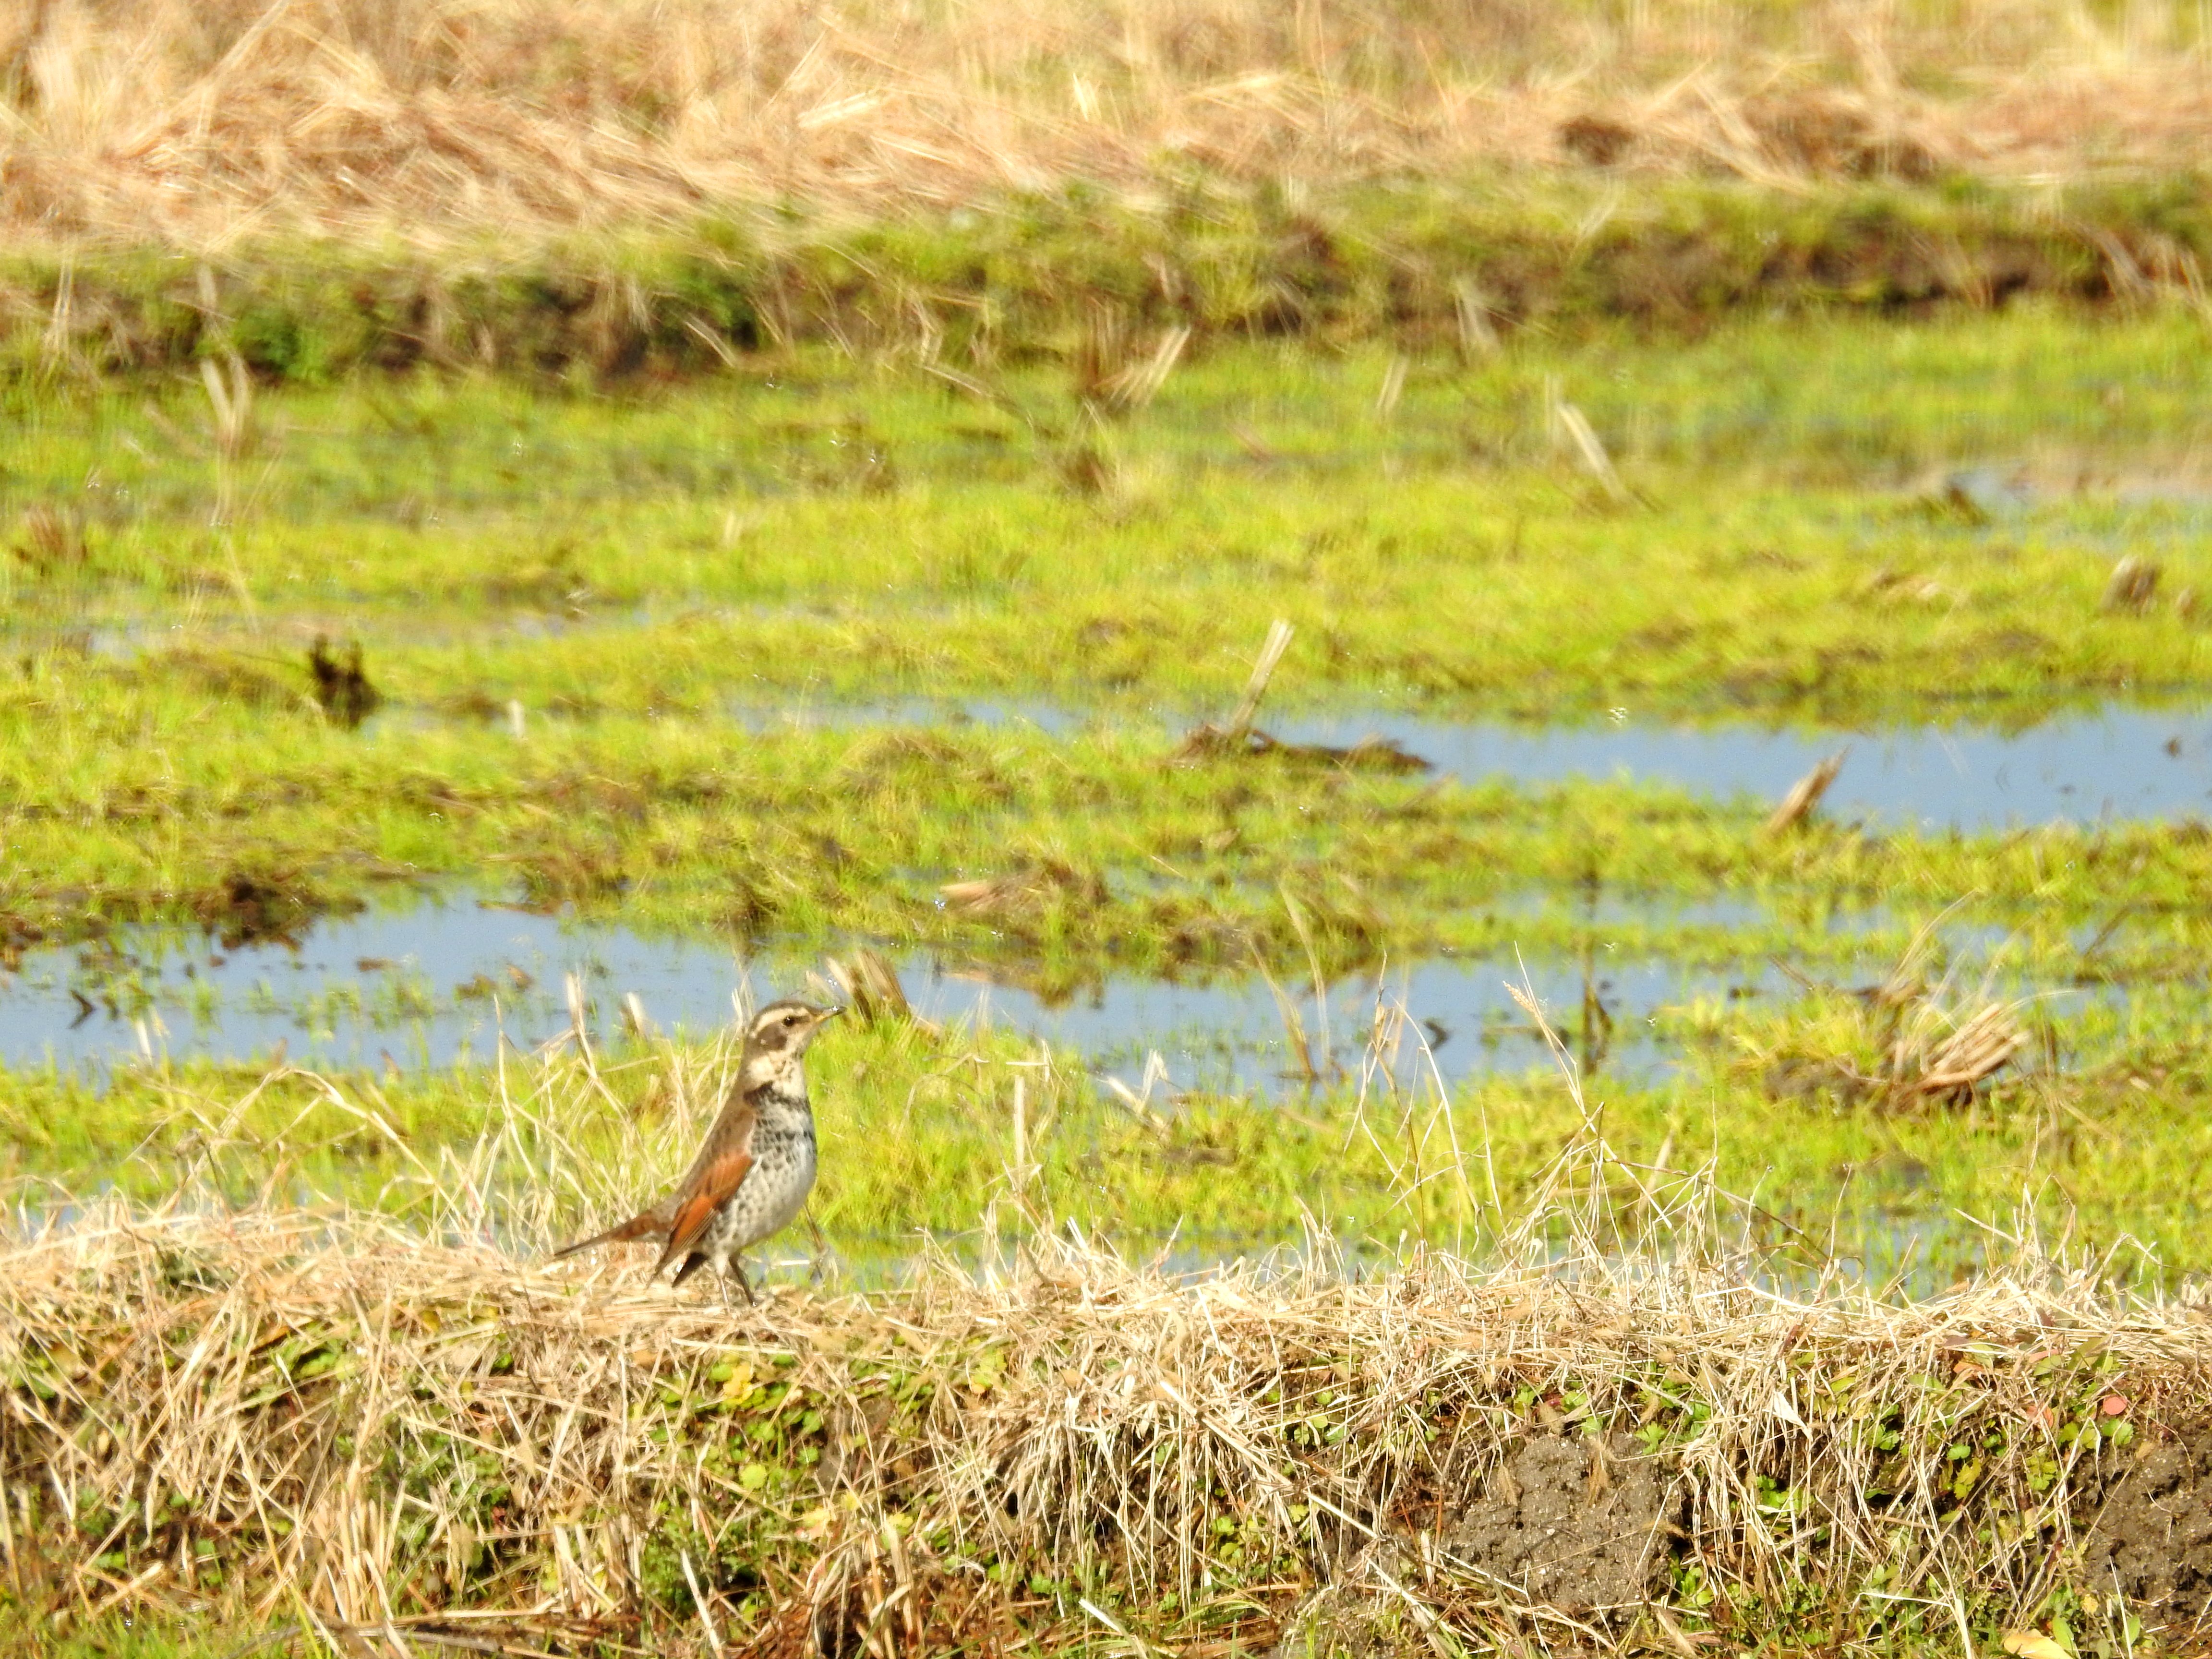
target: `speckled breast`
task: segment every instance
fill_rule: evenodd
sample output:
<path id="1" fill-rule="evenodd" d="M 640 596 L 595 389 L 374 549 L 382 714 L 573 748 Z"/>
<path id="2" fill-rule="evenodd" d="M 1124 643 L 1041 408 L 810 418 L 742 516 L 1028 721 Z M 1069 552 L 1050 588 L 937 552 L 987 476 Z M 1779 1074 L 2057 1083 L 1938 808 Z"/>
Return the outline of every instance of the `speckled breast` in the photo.
<path id="1" fill-rule="evenodd" d="M 725 1208 L 717 1228 L 725 1250 L 741 1250 L 781 1231 L 794 1220 L 803 1207 L 816 1177 L 816 1146 L 811 1129 L 779 1131 L 764 1123 L 756 1129 L 753 1140 L 754 1164 Z"/>

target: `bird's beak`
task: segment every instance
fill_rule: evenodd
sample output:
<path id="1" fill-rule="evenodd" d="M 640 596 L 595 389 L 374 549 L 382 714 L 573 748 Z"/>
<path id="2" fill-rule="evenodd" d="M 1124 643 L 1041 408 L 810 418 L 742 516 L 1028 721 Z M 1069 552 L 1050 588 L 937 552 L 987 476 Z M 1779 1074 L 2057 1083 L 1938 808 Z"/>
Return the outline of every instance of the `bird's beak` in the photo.
<path id="1" fill-rule="evenodd" d="M 845 1013 L 847 1009 L 845 1005 L 834 1005 L 822 1011 L 817 1018 L 817 1024 L 823 1024 Z"/>

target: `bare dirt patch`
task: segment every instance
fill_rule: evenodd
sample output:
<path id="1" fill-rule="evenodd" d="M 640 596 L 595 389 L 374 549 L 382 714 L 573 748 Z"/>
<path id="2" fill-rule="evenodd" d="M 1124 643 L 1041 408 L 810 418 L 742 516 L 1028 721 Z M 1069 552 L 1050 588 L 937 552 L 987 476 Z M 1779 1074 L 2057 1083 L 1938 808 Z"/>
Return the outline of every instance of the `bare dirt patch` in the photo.
<path id="1" fill-rule="evenodd" d="M 1616 1432 L 1603 1445 L 1586 1437 L 1546 1434 L 1528 1439 L 1501 1467 L 1441 1542 L 1448 1553 L 1483 1572 L 1518 1586 L 1529 1598 L 1571 1611 L 1637 1603 L 1648 1596 L 1670 1531 L 1679 1529 L 1679 1505 L 1659 1461 L 1641 1454 L 1631 1437 Z"/>
<path id="2" fill-rule="evenodd" d="M 2212 1426 L 2198 1425 L 2170 1438 L 2143 1444 L 2106 1488 L 2082 1533 L 2084 1581 L 2094 1584 L 2114 1580 L 2126 1597 L 2171 1614 L 2196 1620 L 2212 1608 Z"/>

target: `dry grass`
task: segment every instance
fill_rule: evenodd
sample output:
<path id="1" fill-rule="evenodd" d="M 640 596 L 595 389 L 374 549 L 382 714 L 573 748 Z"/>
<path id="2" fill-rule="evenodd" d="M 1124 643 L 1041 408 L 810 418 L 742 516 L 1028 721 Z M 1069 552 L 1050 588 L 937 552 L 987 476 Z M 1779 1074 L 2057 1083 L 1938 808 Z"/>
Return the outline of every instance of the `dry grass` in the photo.
<path id="1" fill-rule="evenodd" d="M 1823 758 L 1787 792 L 1765 824 L 1763 832 L 1770 837 L 1783 835 L 1807 823 L 1839 772 L 1849 753 L 1847 749 Z"/>
<path id="2" fill-rule="evenodd" d="M 400 1651 L 437 1637 L 531 1648 L 895 1654 L 1048 1649 L 1427 1648 L 1441 1655 L 1561 1644 L 1615 1652 L 1776 1637 L 1810 1643 L 1839 1618 L 1869 1651 L 2062 1622 L 2116 1654 L 2163 1626 L 2169 1649 L 2212 1604 L 2189 1553 L 2212 1534 L 2212 1329 L 2196 1308 L 2118 1296 L 2097 1263 L 2061 1264 L 2024 1242 L 2002 1273 L 1927 1303 L 1887 1302 L 1826 1273 L 1778 1289 L 1705 1176 L 1622 1164 L 1593 1128 L 1564 1153 L 1528 1214 L 1500 1224 L 1490 1267 L 1415 1252 L 1380 1278 L 1346 1274 L 1318 1239 L 1307 1259 L 1184 1278 L 1133 1265 L 1020 1209 L 1018 1168 L 986 1218 L 974 1271 L 927 1259 L 902 1288 L 862 1297 L 782 1290 L 757 1315 L 642 1282 L 638 1262 L 552 1267 L 536 1253 L 556 1224 L 629 1199 L 690 1142 L 727 1058 L 668 1066 L 665 1116 L 586 1167 L 562 1143 L 599 1085 L 596 1057 L 572 1038 L 471 1156 L 416 1172 L 436 1199 L 428 1225 L 191 1202 L 150 1213 L 95 1207 L 9 1246 L 0 1258 L 0 1540 L 15 1596 L 66 1622 L 124 1607 L 293 1620 L 302 1632 Z M 1446 1172 L 1480 1208 L 1480 1156 Z"/>
<path id="3" fill-rule="evenodd" d="M 334 1626 L 640 1638 L 671 1595 L 665 1558 L 688 1555 L 725 1638 L 777 1652 L 860 1650 L 892 1614 L 902 1647 L 1002 1646 L 1040 1626 L 1054 1646 L 1097 1635 L 1073 1595 L 1024 1593 L 1031 1574 L 1071 1585 L 1162 1639 L 1200 1633 L 1152 1612 L 1168 1594 L 1247 1640 L 1413 1615 L 1462 1644 L 1533 1630 L 1611 1648 L 1664 1628 L 1646 1597 L 1728 1632 L 1877 1589 L 1897 1622 L 2024 1625 L 2064 1589 L 2111 1589 L 2154 1623 L 2201 1608 L 2099 1524 L 2131 1467 L 2084 1423 L 2167 1447 L 2200 1437 L 2212 1398 L 2212 1330 L 2179 1310 L 2125 1305 L 2042 1267 L 1901 1310 L 1832 1293 L 1775 1295 L 1717 1262 L 1528 1264 L 1486 1273 L 1428 1259 L 1373 1284 L 1236 1272 L 1186 1285 L 1042 1235 L 1011 1273 L 978 1285 L 941 1267 L 871 1299 L 783 1294 L 757 1320 L 613 1273 L 589 1279 L 354 1222 L 106 1215 L 9 1251 L 1 1301 L 12 1569 L 31 1594 L 80 1613 L 129 1605 L 307 1612 Z M 1544 1505 L 1561 1511 L 1557 1547 L 1533 1535 Z"/>
<path id="4" fill-rule="evenodd" d="M 1844 993 L 1800 980 L 1808 990 L 1827 994 L 1830 1014 L 1792 1032 L 1778 1046 L 1747 1043 L 1751 1060 L 1766 1073 L 1770 1085 L 1790 1093 L 1825 1088 L 1846 1099 L 1869 1101 L 1899 1109 L 1962 1104 L 2030 1046 L 2034 998 L 2008 999 L 1993 995 L 1987 981 L 1978 988 L 1957 983 L 1952 972 L 1929 978 L 1929 962 L 1936 940 L 1936 923 L 1922 928 L 1881 983 Z"/>
<path id="5" fill-rule="evenodd" d="M 721 1632 L 781 1650 L 854 1646 L 899 1595 L 905 1642 L 1007 1641 L 1041 1610 L 975 1571 L 987 1561 L 1085 1585 L 1112 1607 L 1248 1592 L 1247 1625 L 1381 1618 L 1401 1594 L 1464 1640 L 1534 1627 L 1613 1644 L 1650 1626 L 1646 1592 L 1704 1625 L 1718 1604 L 1753 1625 L 1800 1594 L 1836 1605 L 1869 1582 L 1917 1601 L 2018 1625 L 2097 1559 L 2146 1605 L 2160 1586 L 2142 1558 L 2096 1558 L 2094 1518 L 2127 1467 L 2078 1426 L 2123 1418 L 2148 1438 L 2204 1425 L 2212 1331 L 2171 1310 L 2116 1306 L 2081 1279 L 2025 1275 L 1911 1310 L 1765 1293 L 1718 1267 L 1476 1272 L 1430 1260 L 1370 1285 L 1237 1271 L 1188 1286 L 1045 1237 L 1008 1277 L 981 1286 L 939 1269 L 890 1297 L 780 1297 L 758 1322 L 612 1273 L 586 1284 L 494 1253 L 298 1217 L 99 1218 L 9 1252 L 3 1316 L 14 1568 L 61 1607 L 305 1607 L 334 1625 L 623 1636 L 653 1611 L 653 1552 L 690 1547 L 717 1581 Z M 1500 1545 L 1536 1482 L 1508 1469 L 1539 1442 L 1567 1449 L 1590 1501 L 1651 1460 L 1627 1544 L 1587 1577 L 1553 1572 L 1571 1553 Z M 823 1426 L 778 1437 L 763 1480 L 738 1432 L 808 1410 Z M 756 1547 L 767 1595 L 742 1613 L 729 1559 Z M 1068 1603 L 1045 1619 L 1082 1640 L 1083 1613 Z M 1236 1562 L 1271 1566 L 1255 1591 Z M 1240 1544 L 1222 1563 L 1221 1516 Z M 791 1389 L 754 1399 L 754 1377 Z"/>
<path id="6" fill-rule="evenodd" d="M 2133 0 L 2111 19 L 2075 0 L 1984 0 L 1880 5 L 1647 0 L 1620 5 L 1335 0 L 1284 8 L 1241 0 L 1108 0 L 1077 9 L 1034 0 L 863 0 L 832 9 L 805 0 L 58 0 L 10 8 L 1 25 L 0 219 L 16 233 L 151 240 L 210 252 L 242 238 L 301 232 L 431 242 L 690 217 L 705 209 L 793 201 L 830 209 L 964 202 L 1082 179 L 1139 190 L 1185 167 L 1246 181 L 1300 185 L 1502 165 L 1715 171 L 1786 186 L 1811 179 L 1962 172 L 2021 180 L 2196 164 L 2212 131 L 2197 5 Z"/>

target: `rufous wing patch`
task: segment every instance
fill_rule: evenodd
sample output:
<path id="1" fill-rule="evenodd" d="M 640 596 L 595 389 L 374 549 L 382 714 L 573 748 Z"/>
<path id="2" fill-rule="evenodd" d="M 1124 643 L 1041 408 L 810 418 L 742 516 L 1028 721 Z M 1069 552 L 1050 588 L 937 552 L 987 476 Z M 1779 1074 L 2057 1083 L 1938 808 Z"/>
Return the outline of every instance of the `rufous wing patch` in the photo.
<path id="1" fill-rule="evenodd" d="M 732 1149 L 705 1165 L 690 1190 L 679 1197 L 665 1249 L 654 1272 L 689 1252 L 703 1232 L 714 1212 L 737 1191 L 754 1162 L 749 1152 Z"/>

